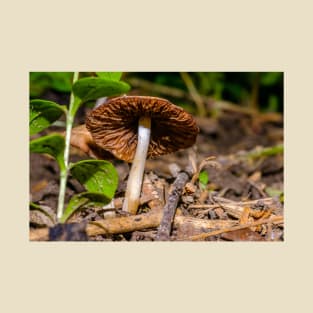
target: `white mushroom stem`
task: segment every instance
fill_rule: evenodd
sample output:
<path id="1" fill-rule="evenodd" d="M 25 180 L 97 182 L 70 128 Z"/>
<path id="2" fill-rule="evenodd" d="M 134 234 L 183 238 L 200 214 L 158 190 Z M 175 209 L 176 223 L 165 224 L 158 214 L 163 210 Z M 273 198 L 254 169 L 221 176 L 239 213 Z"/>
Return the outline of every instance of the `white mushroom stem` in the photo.
<path id="1" fill-rule="evenodd" d="M 133 214 L 136 214 L 139 205 L 139 201 L 141 190 L 144 171 L 147 154 L 150 140 L 151 128 L 151 117 L 140 117 L 138 124 L 138 141 L 136 150 L 129 176 L 125 195 L 125 199 L 123 205 L 123 210 Z"/>

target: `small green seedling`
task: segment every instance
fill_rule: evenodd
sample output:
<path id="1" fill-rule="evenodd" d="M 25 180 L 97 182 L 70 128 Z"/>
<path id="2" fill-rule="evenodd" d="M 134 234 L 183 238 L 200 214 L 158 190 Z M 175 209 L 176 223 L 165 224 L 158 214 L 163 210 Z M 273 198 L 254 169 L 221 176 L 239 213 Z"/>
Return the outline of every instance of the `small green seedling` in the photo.
<path id="1" fill-rule="evenodd" d="M 30 110 L 29 123 L 30 135 L 36 134 L 47 128 L 64 114 L 66 117 L 66 133 L 65 138 L 59 134 L 52 134 L 34 139 L 30 142 L 30 151 L 34 153 L 41 153 L 48 154 L 56 160 L 60 169 L 60 183 L 57 216 L 60 222 L 65 222 L 73 213 L 84 205 L 98 203 L 106 204 L 110 202 L 114 195 L 118 182 L 118 175 L 116 170 L 112 164 L 103 160 L 90 160 L 78 162 L 74 164 L 69 164 L 70 137 L 75 116 L 80 106 L 102 97 L 113 96 L 123 94 L 130 90 L 130 86 L 124 82 L 120 81 L 122 73 L 97 72 L 97 77 L 86 77 L 79 79 L 79 73 L 75 72 L 73 76 L 73 81 L 72 90 L 69 107 L 67 108 L 54 102 L 38 99 L 30 101 Z M 70 171 L 74 178 L 81 182 L 87 190 L 86 192 L 76 195 L 70 200 L 64 212 L 64 203 L 67 180 Z"/>
<path id="2" fill-rule="evenodd" d="M 207 172 L 208 171 L 201 171 L 199 174 L 199 184 L 200 188 L 202 191 L 205 190 L 209 181 L 209 176 Z"/>

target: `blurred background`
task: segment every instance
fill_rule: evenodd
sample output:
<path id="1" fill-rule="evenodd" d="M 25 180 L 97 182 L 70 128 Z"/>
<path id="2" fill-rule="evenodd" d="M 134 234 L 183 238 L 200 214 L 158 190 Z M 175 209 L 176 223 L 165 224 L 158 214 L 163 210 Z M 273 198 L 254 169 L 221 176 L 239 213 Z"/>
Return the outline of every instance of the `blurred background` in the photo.
<path id="1" fill-rule="evenodd" d="M 221 100 L 230 102 L 240 107 L 255 110 L 262 112 L 283 112 L 283 72 L 191 72 L 187 73 L 183 72 L 125 72 L 121 79 L 132 86 L 131 94 L 147 95 L 164 97 L 183 107 L 191 113 L 200 116 L 208 116 L 214 113 L 214 107 L 208 105 L 208 100 L 213 100 L 217 101 Z M 57 100 L 63 104 L 67 104 L 69 94 L 71 90 L 72 72 L 32 72 L 30 75 L 30 98 L 45 98 L 51 100 Z M 82 73 L 81 75 L 89 76 L 92 73 Z"/>

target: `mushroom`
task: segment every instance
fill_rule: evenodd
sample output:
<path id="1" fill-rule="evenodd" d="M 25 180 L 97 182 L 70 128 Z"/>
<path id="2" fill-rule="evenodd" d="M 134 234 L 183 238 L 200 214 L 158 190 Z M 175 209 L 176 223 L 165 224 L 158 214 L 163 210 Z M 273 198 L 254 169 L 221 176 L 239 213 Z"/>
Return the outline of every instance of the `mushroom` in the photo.
<path id="1" fill-rule="evenodd" d="M 91 111 L 86 118 L 86 127 L 90 133 L 96 145 L 111 153 L 116 157 L 132 164 L 126 189 L 125 198 L 123 206 L 123 210 L 131 213 L 136 214 L 138 208 L 141 189 L 146 158 L 162 155 L 174 152 L 178 150 L 192 146 L 195 142 L 199 130 L 193 117 L 181 108 L 173 104 L 167 100 L 155 97 L 141 96 L 123 96 L 121 97 L 113 98 Z"/>

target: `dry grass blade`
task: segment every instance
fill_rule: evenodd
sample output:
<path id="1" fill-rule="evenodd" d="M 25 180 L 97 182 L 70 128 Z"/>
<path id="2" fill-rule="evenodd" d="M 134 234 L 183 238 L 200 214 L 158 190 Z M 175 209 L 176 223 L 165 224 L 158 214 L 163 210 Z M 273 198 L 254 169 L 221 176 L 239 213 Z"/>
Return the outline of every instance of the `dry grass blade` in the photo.
<path id="1" fill-rule="evenodd" d="M 246 201 L 242 201 L 238 202 L 227 199 L 226 198 L 218 197 L 217 198 L 216 196 L 212 198 L 219 203 L 216 204 L 203 204 L 191 205 L 190 204 L 189 209 L 199 209 L 203 208 L 203 209 L 215 207 L 219 205 L 220 202 L 221 203 L 225 206 L 226 205 L 240 206 L 238 207 L 245 206 L 250 206 L 258 203 L 262 201 L 265 204 L 270 205 L 274 202 L 273 198 L 263 198 L 255 200 Z"/>

